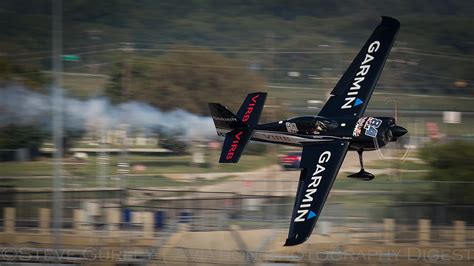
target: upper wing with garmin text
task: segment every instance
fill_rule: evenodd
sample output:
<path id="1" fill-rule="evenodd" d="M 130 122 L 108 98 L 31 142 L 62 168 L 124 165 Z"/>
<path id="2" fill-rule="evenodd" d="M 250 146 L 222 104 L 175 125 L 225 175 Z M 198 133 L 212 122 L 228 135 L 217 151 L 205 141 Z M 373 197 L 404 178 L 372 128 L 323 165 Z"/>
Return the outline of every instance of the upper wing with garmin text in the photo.
<path id="1" fill-rule="evenodd" d="M 337 140 L 329 142 L 313 145 L 304 145 L 300 165 L 301 171 L 291 221 L 288 237 L 285 243 L 285 246 L 297 245 L 307 240 L 311 234 L 334 182 L 347 152 L 349 145 L 349 141 L 343 140 Z"/>
<path id="2" fill-rule="evenodd" d="M 382 17 L 382 21 L 376 28 L 356 57 L 333 89 L 330 97 L 319 113 L 319 116 L 330 117 L 355 117 L 359 118 L 363 116 L 366 108 L 378 79 L 383 69 L 386 60 L 389 54 L 395 38 L 401 24 L 396 19 L 388 17 Z"/>

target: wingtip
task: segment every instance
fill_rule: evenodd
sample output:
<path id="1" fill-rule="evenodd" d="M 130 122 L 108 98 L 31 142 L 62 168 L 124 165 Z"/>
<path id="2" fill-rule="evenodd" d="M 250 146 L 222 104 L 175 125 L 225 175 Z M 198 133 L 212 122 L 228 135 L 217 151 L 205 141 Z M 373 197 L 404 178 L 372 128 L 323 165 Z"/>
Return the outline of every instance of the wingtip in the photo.
<path id="1" fill-rule="evenodd" d="M 301 244 L 305 242 L 308 238 L 287 238 L 283 246 L 293 246 Z"/>
<path id="2" fill-rule="evenodd" d="M 381 16 L 382 18 L 382 22 L 380 23 L 385 24 L 390 24 L 395 26 L 398 27 L 400 26 L 400 22 L 395 18 L 388 16 Z"/>

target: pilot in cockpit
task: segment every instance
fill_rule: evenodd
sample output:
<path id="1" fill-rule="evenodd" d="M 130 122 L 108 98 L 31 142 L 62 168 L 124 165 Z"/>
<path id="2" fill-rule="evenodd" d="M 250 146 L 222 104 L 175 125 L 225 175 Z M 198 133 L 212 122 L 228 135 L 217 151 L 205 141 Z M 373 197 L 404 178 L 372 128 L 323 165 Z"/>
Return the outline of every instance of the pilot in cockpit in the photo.
<path id="1" fill-rule="evenodd" d="M 315 125 L 315 129 L 314 134 L 318 134 L 325 133 L 327 131 L 327 127 L 326 124 L 318 120 L 319 121 L 316 121 Z"/>

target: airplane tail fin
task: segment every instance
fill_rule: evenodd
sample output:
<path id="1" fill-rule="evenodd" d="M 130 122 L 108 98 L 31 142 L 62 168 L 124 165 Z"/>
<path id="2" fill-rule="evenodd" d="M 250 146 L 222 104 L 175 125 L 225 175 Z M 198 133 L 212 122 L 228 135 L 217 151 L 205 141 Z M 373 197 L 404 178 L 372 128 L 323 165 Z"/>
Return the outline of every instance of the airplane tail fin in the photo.
<path id="1" fill-rule="evenodd" d="M 257 125 L 263 108 L 267 93 L 261 92 L 248 94 L 237 114 L 237 115 L 234 114 L 223 105 L 216 103 L 209 103 L 209 107 L 218 135 L 225 136 L 225 138 L 219 162 L 222 163 L 237 163 L 245 147 L 252 136 L 253 126 Z"/>
<path id="2" fill-rule="evenodd" d="M 238 117 L 244 122 L 251 126 L 258 124 L 264 105 L 266 99 L 267 93 L 263 92 L 249 93 L 237 113 L 237 117 Z"/>

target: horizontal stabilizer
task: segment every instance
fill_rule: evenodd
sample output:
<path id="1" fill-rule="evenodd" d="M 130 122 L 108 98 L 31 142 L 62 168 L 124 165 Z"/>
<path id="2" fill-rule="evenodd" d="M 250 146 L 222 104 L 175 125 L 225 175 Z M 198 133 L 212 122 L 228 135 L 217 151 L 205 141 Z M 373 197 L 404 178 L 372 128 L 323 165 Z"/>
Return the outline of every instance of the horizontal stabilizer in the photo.
<path id="1" fill-rule="evenodd" d="M 243 151 L 245 147 L 250 139 L 253 131 L 249 128 L 239 128 L 241 129 L 236 129 L 226 134 L 226 135 L 219 162 L 222 163 L 236 163 L 238 162 Z"/>
<path id="2" fill-rule="evenodd" d="M 225 130 L 229 131 L 233 129 L 238 128 L 245 127 L 245 124 L 234 114 L 224 106 L 218 103 L 209 103 L 208 105 L 210 110 L 213 121 L 218 132 L 220 131 L 218 130 Z"/>

